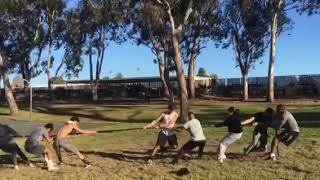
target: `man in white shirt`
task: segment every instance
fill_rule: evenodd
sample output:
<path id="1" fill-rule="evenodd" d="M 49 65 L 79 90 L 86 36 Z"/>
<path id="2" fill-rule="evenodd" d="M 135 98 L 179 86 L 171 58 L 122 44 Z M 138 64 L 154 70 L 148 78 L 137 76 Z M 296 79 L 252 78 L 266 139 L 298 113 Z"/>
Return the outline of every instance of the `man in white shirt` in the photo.
<path id="1" fill-rule="evenodd" d="M 189 131 L 191 136 L 190 140 L 182 147 L 175 158 L 172 163 L 174 164 L 178 163 L 179 159 L 187 153 L 192 151 L 191 150 L 197 147 L 198 147 L 198 159 L 201 159 L 202 157 L 203 152 L 205 144 L 206 144 L 206 138 L 204 135 L 203 130 L 201 124 L 199 120 L 195 118 L 195 116 L 193 112 L 189 112 L 189 118 L 188 122 L 185 123 L 183 127 L 176 129 L 185 129 Z"/>

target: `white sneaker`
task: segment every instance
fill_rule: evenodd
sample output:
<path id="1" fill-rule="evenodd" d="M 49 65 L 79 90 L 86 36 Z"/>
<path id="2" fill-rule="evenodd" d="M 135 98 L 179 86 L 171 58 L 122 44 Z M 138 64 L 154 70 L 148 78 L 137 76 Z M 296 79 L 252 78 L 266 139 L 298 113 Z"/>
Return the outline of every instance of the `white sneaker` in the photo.
<path id="1" fill-rule="evenodd" d="M 19 170 L 19 168 L 16 164 L 14 167 L 15 170 Z"/>
<path id="2" fill-rule="evenodd" d="M 149 159 L 147 162 L 148 165 L 152 165 L 153 163 L 152 159 Z"/>
<path id="3" fill-rule="evenodd" d="M 54 166 L 50 166 L 49 168 L 48 166 L 48 171 L 55 171 L 59 169 L 58 167 Z"/>
<path id="4" fill-rule="evenodd" d="M 36 166 L 31 163 L 29 163 L 28 166 L 30 167 L 34 167 Z"/>
<path id="5" fill-rule="evenodd" d="M 221 156 L 223 157 L 218 157 L 218 161 L 221 163 L 223 163 L 223 162 L 226 158 L 226 156 Z"/>
<path id="6" fill-rule="evenodd" d="M 273 153 L 271 153 L 270 156 L 270 158 L 272 161 L 276 161 L 276 155 Z"/>

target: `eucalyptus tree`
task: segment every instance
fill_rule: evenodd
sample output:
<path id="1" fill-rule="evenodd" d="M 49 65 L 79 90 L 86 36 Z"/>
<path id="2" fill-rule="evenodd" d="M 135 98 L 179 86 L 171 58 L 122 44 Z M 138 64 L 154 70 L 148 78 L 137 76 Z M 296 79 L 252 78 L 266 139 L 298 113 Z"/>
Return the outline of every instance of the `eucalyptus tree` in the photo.
<path id="1" fill-rule="evenodd" d="M 209 40 L 214 40 L 217 44 L 220 43 L 224 36 L 224 31 L 223 33 L 220 27 L 221 21 L 221 14 L 220 5 L 218 0 L 202 0 L 198 1 L 194 1 L 193 6 L 193 10 L 190 15 L 189 20 L 185 27 L 183 40 L 181 42 L 182 55 L 183 59 L 188 65 L 188 92 L 191 99 L 195 98 L 195 87 L 194 76 L 195 72 L 196 60 L 201 51 L 206 45 Z"/>
<path id="2" fill-rule="evenodd" d="M 269 34 L 268 29 L 268 19 L 265 17 L 264 8 L 259 1 L 261 0 L 251 0 L 249 4 L 246 8 L 242 8 L 240 3 L 237 1 L 229 0 L 225 2 L 224 11 L 224 16 L 223 27 L 228 34 L 228 38 L 224 45 L 225 47 L 231 45 L 232 45 L 235 54 L 235 58 L 237 65 L 240 69 L 242 75 L 243 93 L 243 100 L 248 100 L 248 77 L 249 71 L 253 68 L 255 63 L 262 57 L 268 43 L 266 42 Z"/>
<path id="3" fill-rule="evenodd" d="M 41 0 L 40 3 L 43 16 L 43 21 L 45 28 L 45 38 L 47 44 L 48 54 L 46 63 L 42 65 L 46 67 L 46 71 L 48 80 L 48 87 L 50 91 L 51 89 L 51 83 L 52 85 L 51 79 L 52 77 L 51 70 L 53 66 L 54 57 L 53 56 L 53 49 L 55 46 L 58 48 L 60 47 L 59 42 L 59 38 L 57 37 L 61 36 L 63 30 L 64 30 L 63 26 L 64 22 L 64 12 L 66 7 L 66 3 L 65 0 Z"/>
<path id="4" fill-rule="evenodd" d="M 9 106 L 10 114 L 14 115 L 18 114 L 19 110 L 15 100 L 9 79 L 9 75 L 10 71 L 14 68 L 14 63 L 12 63 L 8 61 L 8 57 L 10 57 L 11 50 L 15 45 L 15 38 L 16 38 L 12 32 L 16 29 L 15 25 L 16 25 L 18 20 L 15 17 L 15 13 L 14 11 L 16 3 L 8 0 L 9 1 L 3 1 L 0 5 L 0 72 L 4 87 L 7 101 Z"/>
<path id="5" fill-rule="evenodd" d="M 92 100 L 98 100 L 98 94 L 97 90 L 99 82 L 107 46 L 112 42 L 120 43 L 125 40 L 125 27 L 127 23 L 126 3 L 122 3 L 121 0 L 117 1 L 113 0 L 79 0 L 78 6 L 75 10 L 81 23 L 79 28 L 81 32 L 82 36 L 83 45 L 85 49 L 84 53 L 88 55 L 89 61 L 90 78 L 92 95 Z M 96 63 L 94 68 L 93 57 L 96 56 Z"/>
<path id="6" fill-rule="evenodd" d="M 270 39 L 270 53 L 269 57 L 268 78 L 268 86 L 267 101 L 272 102 L 274 101 L 274 69 L 276 57 L 276 44 L 277 36 L 278 36 L 289 28 L 291 28 L 292 22 L 290 18 L 288 16 L 287 11 L 298 8 L 297 3 L 295 0 L 265 0 L 260 2 L 264 7 L 265 10 L 268 15 L 269 23 Z"/>
<path id="7" fill-rule="evenodd" d="M 132 27 L 129 33 L 129 37 L 134 40 L 137 45 L 143 45 L 151 49 L 151 51 L 156 57 L 155 63 L 158 64 L 159 69 L 159 73 L 163 86 L 163 92 L 164 96 L 173 100 L 172 95 L 173 96 L 169 81 L 169 77 L 170 67 L 172 67 L 172 59 L 170 55 L 169 49 L 170 45 L 170 35 L 168 29 L 164 28 L 167 22 L 165 18 L 166 15 L 164 11 L 155 4 L 151 2 L 140 2 L 134 9 L 131 13 L 131 17 Z"/>
<path id="8" fill-rule="evenodd" d="M 299 13 L 307 13 L 309 15 L 314 15 L 312 14 L 320 15 L 320 1 L 318 0 L 293 0 L 297 3 L 298 7 L 297 9 Z"/>

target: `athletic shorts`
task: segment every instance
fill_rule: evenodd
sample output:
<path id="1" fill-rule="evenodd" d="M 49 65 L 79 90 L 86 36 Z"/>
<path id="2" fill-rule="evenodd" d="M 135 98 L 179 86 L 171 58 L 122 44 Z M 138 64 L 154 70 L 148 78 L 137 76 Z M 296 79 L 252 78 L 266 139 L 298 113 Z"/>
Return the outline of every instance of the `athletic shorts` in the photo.
<path id="1" fill-rule="evenodd" d="M 278 137 L 280 141 L 281 142 L 287 146 L 288 146 L 299 136 L 299 132 L 291 131 L 287 131 L 285 130 L 281 132 L 278 136 Z"/>
<path id="2" fill-rule="evenodd" d="M 25 150 L 29 153 L 33 154 L 39 157 L 43 155 L 45 148 L 45 146 L 40 144 L 36 144 L 32 145 L 27 142 L 26 142 L 25 146 Z"/>
<path id="3" fill-rule="evenodd" d="M 158 135 L 157 143 L 155 143 L 161 147 L 164 147 L 168 141 L 168 143 L 171 147 L 172 146 L 176 146 L 178 145 L 177 138 L 175 134 L 168 136 L 161 131 L 160 131 Z"/>
<path id="4" fill-rule="evenodd" d="M 77 154 L 79 151 L 71 142 L 69 139 L 59 139 L 54 142 L 56 147 L 60 148 L 58 149 L 62 148 L 66 151 L 69 152 L 73 152 L 71 153 Z"/>

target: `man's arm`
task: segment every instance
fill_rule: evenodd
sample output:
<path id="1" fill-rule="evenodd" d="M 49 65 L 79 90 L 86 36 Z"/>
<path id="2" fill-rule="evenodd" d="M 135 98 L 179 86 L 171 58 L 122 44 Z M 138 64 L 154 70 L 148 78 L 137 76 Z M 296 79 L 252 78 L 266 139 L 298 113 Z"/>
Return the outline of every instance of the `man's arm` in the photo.
<path id="1" fill-rule="evenodd" d="M 228 122 L 227 121 L 223 121 L 223 122 L 212 125 L 212 127 L 218 127 L 227 126 L 228 124 Z"/>
<path id="2" fill-rule="evenodd" d="M 156 120 L 154 120 L 150 123 L 144 126 L 143 129 L 155 128 L 155 127 L 161 120 L 163 116 L 163 112 Z"/>
<path id="3" fill-rule="evenodd" d="M 247 119 L 242 122 L 241 121 L 241 125 L 245 125 L 253 123 L 255 119 L 255 117 L 250 117 L 252 118 Z"/>
<path id="4" fill-rule="evenodd" d="M 80 129 L 77 125 L 73 127 L 75 128 L 74 129 L 78 132 L 82 134 L 96 134 L 97 132 L 98 131 L 93 131 Z"/>
<path id="5" fill-rule="evenodd" d="M 48 132 L 45 132 L 43 136 L 44 136 L 44 138 L 48 143 L 52 143 L 53 142 L 53 138 L 51 138 Z"/>

